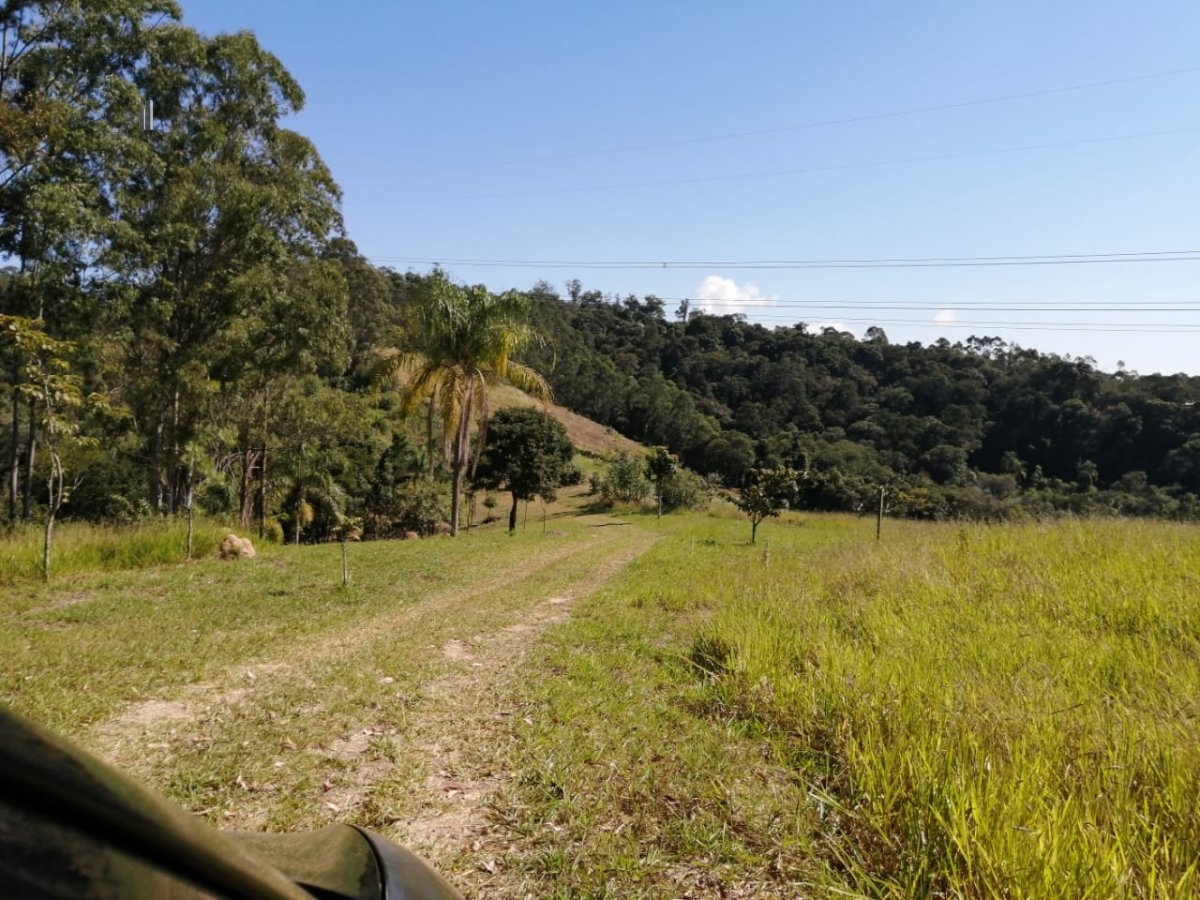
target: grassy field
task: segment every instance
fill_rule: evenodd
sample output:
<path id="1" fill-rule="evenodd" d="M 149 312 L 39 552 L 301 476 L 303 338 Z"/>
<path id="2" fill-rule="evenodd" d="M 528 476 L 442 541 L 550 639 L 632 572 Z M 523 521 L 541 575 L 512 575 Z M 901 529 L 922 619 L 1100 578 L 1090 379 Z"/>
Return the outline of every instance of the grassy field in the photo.
<path id="1" fill-rule="evenodd" d="M 268 548 L 260 559 L 75 573 L 48 586 L 23 581 L 0 588 L 0 699 L 83 742 L 223 827 L 294 829 L 347 820 L 367 825 L 418 848 L 477 897 L 1180 897 L 1200 895 L 1200 530 L 1190 526 L 1110 521 L 995 527 L 886 523 L 883 543 L 875 544 L 873 520 L 798 515 L 765 524 L 751 548 L 748 524 L 726 516 L 566 517 L 509 538 L 493 525 L 460 538 L 351 546 L 351 586 L 342 588 L 339 547 Z"/>

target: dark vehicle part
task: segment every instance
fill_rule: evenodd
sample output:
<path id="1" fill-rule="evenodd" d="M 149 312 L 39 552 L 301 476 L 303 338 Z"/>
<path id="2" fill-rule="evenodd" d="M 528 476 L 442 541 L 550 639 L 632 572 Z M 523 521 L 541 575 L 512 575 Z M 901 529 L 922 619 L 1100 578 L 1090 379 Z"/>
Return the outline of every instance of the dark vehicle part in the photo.
<path id="1" fill-rule="evenodd" d="M 138 898 L 262 900 L 453 900 L 461 896 L 414 854 L 366 830 L 342 824 L 300 834 L 255 834 L 217 831 L 53 733 L 5 709 L 0 709 L 0 896 L 30 898 L 96 898 L 100 900 Z"/>

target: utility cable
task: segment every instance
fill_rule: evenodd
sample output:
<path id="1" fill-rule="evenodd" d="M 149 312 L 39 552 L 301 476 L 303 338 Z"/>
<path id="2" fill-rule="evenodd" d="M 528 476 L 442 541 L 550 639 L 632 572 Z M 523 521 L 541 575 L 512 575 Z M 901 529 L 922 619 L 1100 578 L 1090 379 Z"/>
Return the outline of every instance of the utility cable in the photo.
<path id="1" fill-rule="evenodd" d="M 891 119 L 1041 97 L 1164 78 L 1200 72 L 1200 67 L 1192 66 L 1124 77 L 946 103 L 928 105 L 878 113 L 872 113 L 765 128 L 628 145 L 612 148 L 576 151 L 401 173 L 407 177 L 424 176 L 534 164 L 573 159 L 579 159 L 766 136 L 778 134 Z"/>

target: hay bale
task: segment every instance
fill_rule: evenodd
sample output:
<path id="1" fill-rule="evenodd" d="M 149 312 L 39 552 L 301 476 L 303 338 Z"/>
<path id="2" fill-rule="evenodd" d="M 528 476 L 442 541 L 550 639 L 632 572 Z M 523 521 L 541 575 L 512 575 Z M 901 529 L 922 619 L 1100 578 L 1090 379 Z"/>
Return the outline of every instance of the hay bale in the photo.
<path id="1" fill-rule="evenodd" d="M 247 538 L 242 538 L 230 532 L 222 540 L 219 546 L 219 555 L 221 559 L 251 559 L 256 557 L 256 551 L 251 541 Z"/>

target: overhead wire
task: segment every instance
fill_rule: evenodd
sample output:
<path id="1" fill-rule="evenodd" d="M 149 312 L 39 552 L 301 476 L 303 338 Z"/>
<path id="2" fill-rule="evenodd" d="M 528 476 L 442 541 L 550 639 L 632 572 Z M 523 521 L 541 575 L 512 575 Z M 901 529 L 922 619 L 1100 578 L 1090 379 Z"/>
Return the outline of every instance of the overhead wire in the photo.
<path id="1" fill-rule="evenodd" d="M 1132 323 L 1000 322 L 956 321 L 940 322 L 925 320 L 886 319 L 831 316 L 822 317 L 822 321 L 805 323 L 819 327 L 825 322 L 830 325 L 852 323 L 883 327 L 907 327 L 968 329 L 1081 332 L 1092 333 L 1153 334 L 1200 333 L 1200 323 Z M 768 317 L 756 316 L 755 321 L 761 322 L 765 319 L 774 323 L 801 324 L 792 317 Z M 728 315 L 737 313 L 731 311 L 727 313 L 710 313 L 714 315 Z"/>
<path id="2" fill-rule="evenodd" d="M 406 172 L 405 176 L 423 176 L 569 160 L 750 138 L 932 113 L 1088 90 L 1200 72 L 1200 66 L 1188 66 L 1149 73 L 960 101 L 928 105 L 876 113 L 870 113 L 763 128 L 596 149 L 575 151 Z"/>
<path id="3" fill-rule="evenodd" d="M 1200 249 L 1187 250 L 1081 254 L 893 258 L 755 260 L 586 260 L 450 258 L 442 257 L 371 256 L 372 261 L 440 266 L 548 269 L 553 268 L 586 269 L 708 269 L 829 269 L 852 268 L 913 268 L 1029 266 L 1200 261 Z"/>
<path id="4" fill-rule="evenodd" d="M 414 196 L 410 200 L 428 200 L 505 199 L 523 197 L 548 196 L 710 183 L 778 177 L 961 159 L 977 158 L 1068 147 L 1100 144 L 1188 133 L 1200 130 L 1200 126 L 1186 126 L 1178 128 L 1146 131 L 1077 139 L 1020 145 L 984 150 L 965 151 L 884 159 L 851 163 L 840 163 L 787 169 L 721 174 L 680 178 L 541 189 L 444 195 Z"/>

